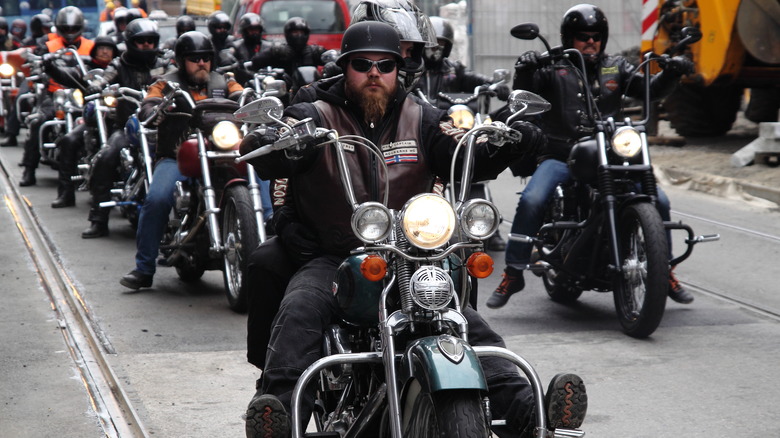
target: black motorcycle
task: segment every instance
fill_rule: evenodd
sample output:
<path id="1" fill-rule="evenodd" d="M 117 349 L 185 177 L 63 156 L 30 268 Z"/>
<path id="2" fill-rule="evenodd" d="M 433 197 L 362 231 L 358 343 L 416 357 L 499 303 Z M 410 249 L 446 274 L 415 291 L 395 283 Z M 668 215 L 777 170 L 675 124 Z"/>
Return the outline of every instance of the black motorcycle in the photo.
<path id="1" fill-rule="evenodd" d="M 511 239 L 534 243 L 535 249 L 529 269 L 542 277 L 547 294 L 556 302 L 567 303 L 576 301 L 584 290 L 613 292 L 617 315 L 624 332 L 632 337 L 643 338 L 653 334 L 662 319 L 668 294 L 670 269 L 689 257 L 695 243 L 718 240 L 718 235 L 695 236 L 690 226 L 679 222 L 663 221 L 656 207 L 658 191 L 649 152 L 645 127 L 650 103 L 650 69 L 644 68 L 644 112 L 642 120 L 602 118 L 588 86 L 583 89 L 587 105 L 587 118 L 593 128 L 592 135 L 581 139 L 573 146 L 567 163 L 572 175 L 572 182 L 558 186 L 547 210 L 547 219 L 536 237 L 510 234 Z M 539 66 L 545 66 L 562 60 L 572 64 L 571 72 L 581 75 L 581 83 L 589 84 L 583 57 L 576 49 L 551 48 L 539 34 L 538 26 L 529 23 L 515 26 L 510 34 L 525 41 L 540 38 L 548 50 L 540 57 Z M 687 233 L 685 253 L 670 259 L 668 233 L 673 230 L 681 230 Z M 702 33 L 690 28 L 677 46 L 681 48 L 698 40 Z M 669 59 L 668 55 L 649 55 L 640 68 L 653 61 L 662 66 Z"/>

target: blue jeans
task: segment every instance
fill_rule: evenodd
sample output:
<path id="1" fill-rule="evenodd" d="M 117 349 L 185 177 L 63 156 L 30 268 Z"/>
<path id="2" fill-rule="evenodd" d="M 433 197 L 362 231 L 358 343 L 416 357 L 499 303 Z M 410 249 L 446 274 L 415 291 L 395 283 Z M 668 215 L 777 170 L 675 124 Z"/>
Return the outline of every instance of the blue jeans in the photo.
<path id="1" fill-rule="evenodd" d="M 559 160 L 549 159 L 542 162 L 536 169 L 521 196 L 517 206 L 510 233 L 531 236 L 535 236 L 543 224 L 545 209 L 557 185 L 567 183 L 571 178 L 567 164 Z M 517 269 L 521 269 L 530 262 L 530 256 L 533 245 L 529 243 L 520 242 L 509 240 L 505 254 L 506 265 Z M 670 221 L 670 201 L 666 194 L 658 187 L 657 209 L 664 221 Z M 671 238 L 669 238 L 669 255 L 671 260 Z"/>
<path id="2" fill-rule="evenodd" d="M 136 258 L 136 270 L 144 274 L 151 275 L 155 274 L 156 264 L 160 243 L 169 219 L 169 215 L 174 203 L 175 182 L 186 179 L 179 171 L 176 160 L 171 158 L 163 158 L 156 165 L 153 171 L 153 179 L 141 209 L 138 224 L 136 238 L 137 249 Z"/>
<path id="3" fill-rule="evenodd" d="M 271 199 L 270 194 L 270 180 L 262 180 L 258 179 L 258 185 L 260 186 L 261 196 L 261 203 L 263 210 L 263 218 L 266 222 L 270 219 L 273 213 L 273 208 Z"/>

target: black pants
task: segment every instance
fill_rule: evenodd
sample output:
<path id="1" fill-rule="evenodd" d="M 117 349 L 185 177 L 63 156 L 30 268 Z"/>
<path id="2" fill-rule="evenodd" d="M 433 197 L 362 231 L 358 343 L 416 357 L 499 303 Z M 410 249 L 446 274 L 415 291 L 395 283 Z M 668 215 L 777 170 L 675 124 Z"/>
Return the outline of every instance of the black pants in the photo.
<path id="1" fill-rule="evenodd" d="M 45 96 L 40 104 L 38 112 L 31 120 L 28 127 L 28 138 L 25 144 L 25 148 L 22 163 L 24 167 L 33 169 L 38 167 L 41 157 L 39 141 L 39 130 L 43 122 L 54 119 L 54 105 L 50 96 Z"/>
<path id="2" fill-rule="evenodd" d="M 92 202 L 88 220 L 92 222 L 108 223 L 110 208 L 101 208 L 98 204 L 112 200 L 110 191 L 114 188 L 114 184 L 120 179 L 120 153 L 122 149 L 129 146 L 129 142 L 122 130 L 115 130 L 108 139 L 108 146 L 100 150 L 97 154 L 93 163 L 93 167 L 90 182 L 90 192 L 92 196 Z"/>
<path id="3" fill-rule="evenodd" d="M 292 393 L 296 383 L 305 369 L 321 357 L 321 347 L 323 330 L 335 320 L 338 305 L 332 291 L 332 282 L 337 268 L 344 259 L 340 257 L 324 256 L 315 259 L 305 265 L 291 278 L 277 314 L 272 324 L 267 358 L 259 390 L 263 393 L 276 395 L 290 412 Z M 480 360 L 488 385 L 491 410 L 495 419 L 505 418 L 509 426 L 504 430 L 496 432 L 502 437 L 517 437 L 532 421 L 532 390 L 528 381 L 519 375 L 514 364 L 499 358 L 481 358 Z M 469 326 L 469 342 L 473 345 L 505 347 L 504 341 L 474 309 L 467 307 L 462 310 Z M 304 414 L 302 420 L 307 422 L 313 407 L 314 392 L 309 389 L 304 396 Z"/>

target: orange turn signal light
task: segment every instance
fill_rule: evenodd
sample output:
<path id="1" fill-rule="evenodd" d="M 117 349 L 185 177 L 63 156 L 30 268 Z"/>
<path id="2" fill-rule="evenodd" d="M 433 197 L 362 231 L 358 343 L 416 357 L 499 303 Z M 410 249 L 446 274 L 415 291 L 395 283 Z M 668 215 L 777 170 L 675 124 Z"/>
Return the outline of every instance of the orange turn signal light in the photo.
<path id="1" fill-rule="evenodd" d="M 55 113 L 55 117 L 60 120 L 64 120 L 65 118 L 65 112 L 62 110 L 57 110 Z"/>
<path id="2" fill-rule="evenodd" d="M 381 257 L 377 255 L 368 255 L 361 263 L 360 268 L 361 274 L 370 281 L 378 281 L 384 278 L 387 272 L 387 262 Z"/>
<path id="3" fill-rule="evenodd" d="M 483 252 L 475 252 L 468 258 L 466 266 L 470 275 L 477 278 L 486 278 L 492 274 L 494 262 L 491 256 Z"/>

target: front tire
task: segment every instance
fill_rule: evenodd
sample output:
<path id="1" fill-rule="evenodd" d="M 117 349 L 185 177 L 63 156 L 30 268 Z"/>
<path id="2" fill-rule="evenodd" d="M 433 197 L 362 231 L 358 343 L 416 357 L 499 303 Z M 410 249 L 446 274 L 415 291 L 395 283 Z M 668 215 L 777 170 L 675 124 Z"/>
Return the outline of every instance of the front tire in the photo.
<path id="1" fill-rule="evenodd" d="M 614 278 L 614 299 L 618 318 L 625 334 L 637 338 L 644 338 L 652 334 L 659 325 L 664 313 L 668 288 L 669 271 L 668 242 L 663 222 L 655 206 L 648 203 L 638 203 L 627 206 L 621 213 L 618 224 L 618 244 L 622 274 Z"/>
<path id="2" fill-rule="evenodd" d="M 249 257 L 251 253 L 259 244 L 258 230 L 252 202 L 247 188 L 242 185 L 229 187 L 226 192 L 222 216 L 222 240 L 225 248 L 223 276 L 229 307 L 233 310 L 240 313 L 246 312 L 248 288 L 244 281 Z"/>
<path id="3" fill-rule="evenodd" d="M 414 402 L 411 420 L 403 436 L 410 438 L 430 438 L 434 437 L 451 438 L 481 438 L 490 436 L 480 393 L 475 390 L 450 390 L 433 393 L 420 392 Z"/>

